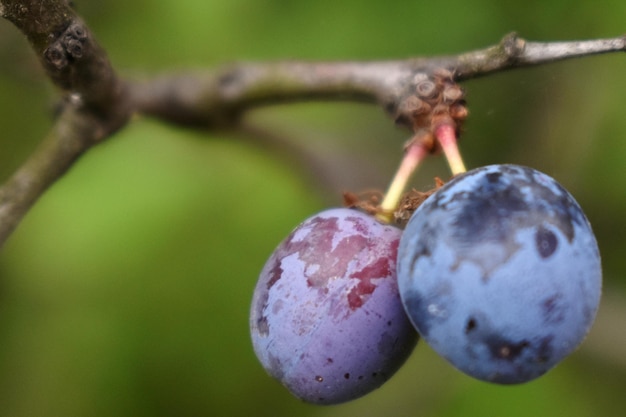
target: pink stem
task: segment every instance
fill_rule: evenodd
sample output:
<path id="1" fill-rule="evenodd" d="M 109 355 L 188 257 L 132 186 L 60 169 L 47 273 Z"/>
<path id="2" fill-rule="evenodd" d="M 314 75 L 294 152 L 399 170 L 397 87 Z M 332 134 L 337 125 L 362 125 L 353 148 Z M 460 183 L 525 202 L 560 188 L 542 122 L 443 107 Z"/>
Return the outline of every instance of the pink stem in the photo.
<path id="1" fill-rule="evenodd" d="M 455 127 L 447 123 L 443 123 L 435 128 L 435 135 L 441 146 L 449 165 L 453 175 L 467 172 L 458 148 Z"/>
<path id="2" fill-rule="evenodd" d="M 406 149 L 405 154 L 397 171 L 380 206 L 381 211 L 376 217 L 381 221 L 388 223 L 392 221 L 394 212 L 397 208 L 407 184 L 422 160 L 427 156 L 429 152 L 424 142 L 423 138 L 414 138 Z"/>

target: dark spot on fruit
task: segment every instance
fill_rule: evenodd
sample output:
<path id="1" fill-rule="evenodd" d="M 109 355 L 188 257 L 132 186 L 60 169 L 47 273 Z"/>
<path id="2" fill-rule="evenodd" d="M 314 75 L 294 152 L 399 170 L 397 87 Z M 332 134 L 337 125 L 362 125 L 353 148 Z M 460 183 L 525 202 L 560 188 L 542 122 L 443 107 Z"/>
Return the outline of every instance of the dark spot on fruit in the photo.
<path id="1" fill-rule="evenodd" d="M 315 376 L 315 379 L 317 382 L 321 382 L 320 383 L 324 381 L 324 378 L 323 377 L 318 375 L 319 376 Z"/>
<path id="2" fill-rule="evenodd" d="M 487 174 L 487 180 L 491 183 L 495 183 L 499 182 L 500 178 L 501 178 L 502 174 L 498 172 L 495 172 Z"/>
<path id="3" fill-rule="evenodd" d="M 375 378 L 379 375 L 378 374 L 377 372 L 373 372 L 372 375 L 373 378 Z"/>
<path id="4" fill-rule="evenodd" d="M 497 243 L 505 243 L 509 237 L 515 216 L 521 213 L 527 213 L 529 208 L 520 190 L 514 187 L 498 185 L 490 183 L 483 183 L 475 192 L 479 195 L 467 200 L 454 220 L 455 240 L 462 244 L 472 244 L 486 240 Z"/>
<path id="5" fill-rule="evenodd" d="M 332 364 L 334 361 L 332 358 L 327 358 L 327 363 Z"/>
<path id="6" fill-rule="evenodd" d="M 469 333 L 477 327 L 477 323 L 475 318 L 472 317 L 471 316 L 467 322 L 465 329 L 465 333 Z"/>
<path id="7" fill-rule="evenodd" d="M 558 245 L 558 241 L 556 235 L 551 231 L 543 227 L 539 227 L 535 234 L 535 241 L 538 252 L 542 258 L 547 258 L 551 256 L 556 250 Z"/>
<path id="8" fill-rule="evenodd" d="M 261 335 L 265 336 L 269 334 L 269 326 L 267 318 L 267 316 L 263 315 L 257 320 L 256 327 L 257 329 Z"/>
<path id="9" fill-rule="evenodd" d="M 465 327 L 465 332 L 468 336 L 471 345 L 484 345 L 489 351 L 493 358 L 512 362 L 521 355 L 525 350 L 531 346 L 529 341 L 524 339 L 518 341 L 514 341 L 502 336 L 500 331 L 494 328 L 487 317 L 482 312 L 478 312 L 469 317 Z M 480 321 L 480 327 L 478 324 Z"/>
<path id="10" fill-rule="evenodd" d="M 542 338 L 537 349 L 536 356 L 536 360 L 541 363 L 549 361 L 552 355 L 553 351 L 552 344 L 553 336 L 547 336 Z"/>
<path id="11" fill-rule="evenodd" d="M 350 373 L 345 373 L 344 376 L 345 379 L 350 379 Z"/>
<path id="12" fill-rule="evenodd" d="M 281 266 L 281 262 L 279 259 L 275 259 L 274 262 L 273 266 L 269 274 L 270 278 L 267 282 L 267 288 L 268 290 L 272 288 L 275 283 L 281 278 L 283 271 L 283 270 Z"/>
<path id="13" fill-rule="evenodd" d="M 555 294 L 547 298 L 542 301 L 540 306 L 543 314 L 544 320 L 547 323 L 559 323 L 563 321 L 565 317 L 564 308 L 561 294 Z"/>
<path id="14" fill-rule="evenodd" d="M 387 324 L 387 326 L 391 326 L 392 325 L 392 321 L 388 321 Z"/>
<path id="15" fill-rule="evenodd" d="M 278 300 L 273 304 L 272 309 L 272 313 L 274 314 L 278 314 L 282 308 L 283 306 L 283 300 Z"/>
<path id="16" fill-rule="evenodd" d="M 509 361 L 513 361 L 529 346 L 529 342 L 525 340 L 516 343 L 509 341 L 504 340 L 497 336 L 492 336 L 486 341 L 492 355 L 497 358 Z"/>
<path id="17" fill-rule="evenodd" d="M 528 218 L 527 214 L 530 209 L 523 193 L 517 188 L 502 181 L 496 182 L 490 182 L 487 177 L 478 179 L 479 183 L 472 194 L 465 194 L 463 201 L 459 201 L 458 209 L 451 220 L 452 232 L 445 239 L 456 254 L 456 261 L 452 266 L 453 270 L 457 268 L 464 262 L 470 262 L 482 269 L 483 281 L 487 283 L 494 270 L 504 263 L 517 252 L 520 246 L 516 239 L 515 232 Z M 484 257 L 484 249 L 487 244 L 494 247 L 493 256 Z"/>
<path id="18" fill-rule="evenodd" d="M 365 376 L 362 375 L 358 376 L 358 380 L 362 380 L 364 377 Z"/>

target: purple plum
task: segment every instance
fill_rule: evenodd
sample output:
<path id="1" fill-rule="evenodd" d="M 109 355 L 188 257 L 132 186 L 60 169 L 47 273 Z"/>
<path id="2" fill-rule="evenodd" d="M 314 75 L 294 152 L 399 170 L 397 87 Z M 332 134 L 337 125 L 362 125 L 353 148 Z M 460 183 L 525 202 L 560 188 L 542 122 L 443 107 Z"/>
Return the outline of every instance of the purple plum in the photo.
<path id="1" fill-rule="evenodd" d="M 254 292 L 251 310 L 250 325 L 254 350 L 261 363 L 270 375 L 282 382 L 293 395 L 307 402 L 319 404 L 335 404 L 358 398 L 377 388 L 390 378 L 409 356 L 417 342 L 418 335 L 405 313 L 398 292 L 396 273 L 396 259 L 401 230 L 378 222 L 373 217 L 353 209 L 339 208 L 324 211 L 311 217 L 300 225 L 276 248 L 263 268 Z"/>

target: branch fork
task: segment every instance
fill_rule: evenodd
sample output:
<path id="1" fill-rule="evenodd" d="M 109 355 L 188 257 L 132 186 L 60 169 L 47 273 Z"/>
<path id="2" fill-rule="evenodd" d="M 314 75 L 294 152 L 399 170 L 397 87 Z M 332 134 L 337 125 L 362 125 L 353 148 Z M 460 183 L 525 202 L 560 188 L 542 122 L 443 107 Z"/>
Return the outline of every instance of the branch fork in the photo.
<path id="1" fill-rule="evenodd" d="M 494 46 L 453 56 L 425 57 L 393 61 L 347 62 L 301 62 L 243 63 L 212 70 L 172 74 L 139 81 L 123 80 L 117 76 L 104 51 L 99 45 L 88 27 L 65 0 L 0 0 L 0 16 L 13 23 L 27 38 L 50 79 L 68 99 L 50 132 L 38 148 L 0 188 L 0 248 L 40 196 L 72 166 L 75 161 L 95 144 L 105 140 L 127 125 L 133 114 L 138 113 L 182 126 L 205 129 L 226 128 L 250 132 L 240 122 L 240 116 L 249 110 L 281 102 L 312 100 L 339 100 L 369 102 L 380 106 L 394 119 L 412 129 L 419 136 L 424 129 L 437 137 L 445 154 L 445 138 L 459 133 L 457 121 L 468 116 L 464 105 L 447 105 L 440 109 L 427 98 L 441 71 L 447 72 L 452 83 L 449 89 L 444 88 L 441 99 L 445 102 L 461 104 L 462 91 L 454 83 L 500 71 L 596 54 L 626 50 L 626 37 L 568 42 L 528 42 L 513 33 Z M 426 114 L 437 115 L 429 119 Z"/>

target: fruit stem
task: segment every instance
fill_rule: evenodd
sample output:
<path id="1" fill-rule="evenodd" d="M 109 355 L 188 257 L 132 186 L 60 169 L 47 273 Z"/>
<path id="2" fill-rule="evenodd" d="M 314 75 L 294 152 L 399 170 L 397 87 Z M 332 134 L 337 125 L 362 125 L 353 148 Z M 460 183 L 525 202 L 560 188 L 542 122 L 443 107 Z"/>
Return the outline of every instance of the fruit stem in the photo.
<path id="1" fill-rule="evenodd" d="M 446 123 L 442 123 L 435 128 L 435 135 L 441 146 L 449 165 L 453 175 L 456 175 L 467 172 L 458 148 L 455 128 L 453 125 Z"/>
<path id="2" fill-rule="evenodd" d="M 410 141 L 405 150 L 405 154 L 395 175 L 380 206 L 380 212 L 375 216 L 379 221 L 389 223 L 393 220 L 394 212 L 397 208 L 407 184 L 420 163 L 428 155 L 430 146 L 427 144 L 432 142 L 432 137 L 430 133 L 420 132 Z"/>

